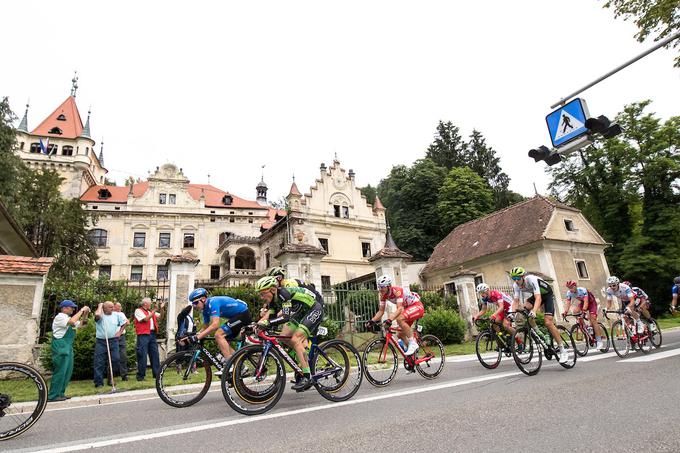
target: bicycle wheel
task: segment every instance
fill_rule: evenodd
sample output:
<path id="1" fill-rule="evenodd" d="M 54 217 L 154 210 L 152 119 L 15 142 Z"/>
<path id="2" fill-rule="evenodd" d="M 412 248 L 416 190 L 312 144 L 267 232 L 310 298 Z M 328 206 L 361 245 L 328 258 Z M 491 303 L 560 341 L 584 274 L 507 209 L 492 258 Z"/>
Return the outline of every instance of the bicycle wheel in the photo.
<path id="1" fill-rule="evenodd" d="M 611 329 L 611 339 L 613 348 L 616 353 L 620 358 L 624 358 L 630 353 L 631 347 L 630 335 L 621 320 L 617 320 L 612 324 Z"/>
<path id="2" fill-rule="evenodd" d="M 603 346 L 604 346 L 600 351 L 600 352 L 605 353 L 609 351 L 610 347 L 610 338 L 608 330 L 602 322 L 598 322 L 598 324 L 602 332 L 603 340 Z"/>
<path id="3" fill-rule="evenodd" d="M 221 385 L 222 392 L 225 400 L 232 409 L 244 415 L 257 415 L 268 411 L 276 405 L 284 392 L 286 375 L 283 360 L 277 351 L 269 349 L 266 355 L 263 355 L 264 345 L 258 344 L 240 349 L 232 356 L 226 367 L 228 372 L 223 374 Z M 252 363 L 258 364 L 254 369 Z"/>
<path id="4" fill-rule="evenodd" d="M 648 326 L 650 330 L 651 338 L 651 342 L 653 346 L 657 349 L 661 347 L 662 341 L 662 334 L 657 322 L 655 319 L 651 319 L 648 322 Z"/>
<path id="5" fill-rule="evenodd" d="M 162 401 L 171 406 L 179 408 L 191 406 L 201 400 L 209 390 L 212 379 L 211 363 L 202 357 L 200 350 L 189 350 L 175 353 L 169 356 L 161 365 L 156 378 L 156 390 Z"/>
<path id="6" fill-rule="evenodd" d="M 520 371 L 527 375 L 532 376 L 538 373 L 541 367 L 542 361 L 542 356 L 541 347 L 534 339 L 530 327 L 526 326 L 517 329 L 511 340 L 511 347 L 514 360 Z"/>
<path id="7" fill-rule="evenodd" d="M 475 350 L 479 361 L 486 369 L 493 369 L 497 368 L 501 361 L 502 355 L 502 350 L 496 339 L 496 335 L 487 330 L 479 334 L 476 340 Z"/>
<path id="8" fill-rule="evenodd" d="M 348 400 L 359 390 L 363 377 L 361 357 L 356 349 L 350 344 L 342 340 L 331 340 L 320 344 L 310 363 L 310 370 L 315 382 L 315 386 L 320 395 L 329 400 L 336 402 Z"/>
<path id="9" fill-rule="evenodd" d="M 363 355 L 363 364 L 365 376 L 369 383 L 378 387 L 383 387 L 389 384 L 394 378 L 398 369 L 398 360 L 397 353 L 391 343 L 387 343 L 385 338 L 377 338 L 368 344 L 365 349 Z"/>
<path id="10" fill-rule="evenodd" d="M 587 335 L 581 328 L 579 324 L 574 324 L 570 330 L 571 335 L 574 341 L 576 354 L 582 357 L 586 356 L 589 350 L 589 340 Z"/>
<path id="11" fill-rule="evenodd" d="M 419 348 L 415 355 L 416 369 L 421 376 L 427 379 L 436 379 L 443 370 L 445 363 L 445 352 L 443 343 L 434 335 L 429 334 L 422 336 L 419 340 Z"/>
<path id="12" fill-rule="evenodd" d="M 11 362 L 0 363 L 0 441 L 13 438 L 26 431 L 37 422 L 43 413 L 47 402 L 48 392 L 46 382 L 40 373 L 32 367 L 23 364 Z"/>
<path id="13" fill-rule="evenodd" d="M 640 351 L 644 354 L 648 354 L 653 349 L 653 345 L 651 339 L 651 334 L 649 331 L 649 325 L 643 322 L 644 326 L 644 333 L 637 333 L 638 339 L 637 344 Z"/>
<path id="14" fill-rule="evenodd" d="M 573 368 L 577 360 L 578 354 L 577 356 L 575 344 L 572 336 L 570 332 L 563 326 L 559 325 L 557 328 L 561 338 L 562 344 L 565 348 L 567 352 L 568 358 L 566 362 L 558 362 L 561 366 L 567 369 Z M 559 346 L 556 345 L 553 337 L 551 335 L 551 345 L 555 350 L 559 350 Z"/>

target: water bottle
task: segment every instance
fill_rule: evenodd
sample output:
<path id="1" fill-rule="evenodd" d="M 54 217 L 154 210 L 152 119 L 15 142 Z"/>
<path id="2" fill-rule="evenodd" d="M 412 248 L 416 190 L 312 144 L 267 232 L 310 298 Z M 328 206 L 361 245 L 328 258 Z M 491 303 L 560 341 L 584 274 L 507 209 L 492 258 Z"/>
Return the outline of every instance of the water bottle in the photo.
<path id="1" fill-rule="evenodd" d="M 406 351 L 407 349 L 407 347 L 406 347 L 401 339 L 398 339 L 398 343 L 400 347 L 403 350 L 401 351 Z"/>
<path id="2" fill-rule="evenodd" d="M 588 326 L 587 330 L 589 335 L 592 336 L 594 335 L 594 331 L 592 326 Z"/>

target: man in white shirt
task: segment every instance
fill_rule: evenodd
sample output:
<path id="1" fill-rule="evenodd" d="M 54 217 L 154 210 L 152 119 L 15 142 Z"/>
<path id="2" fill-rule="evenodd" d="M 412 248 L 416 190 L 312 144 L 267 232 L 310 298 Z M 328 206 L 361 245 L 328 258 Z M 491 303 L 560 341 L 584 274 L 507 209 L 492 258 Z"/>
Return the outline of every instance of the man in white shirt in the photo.
<path id="1" fill-rule="evenodd" d="M 121 303 L 117 301 L 114 305 L 114 314 L 119 317 L 121 323 L 121 328 L 119 331 L 118 343 L 120 360 L 119 363 L 120 376 L 123 381 L 127 381 L 128 365 L 126 339 L 126 326 L 129 325 L 129 321 L 123 312 Z"/>
<path id="2" fill-rule="evenodd" d="M 50 385 L 48 397 L 48 402 L 64 401 L 70 398 L 65 396 L 65 391 L 70 381 L 73 369 L 73 361 L 74 357 L 73 348 L 73 342 L 75 335 L 75 329 L 87 323 L 87 317 L 90 311 L 89 307 L 84 306 L 75 314 L 77 306 L 72 300 L 64 300 L 59 305 L 60 312 L 56 315 L 52 325 L 52 337 L 51 346 L 53 369 L 53 376 Z"/>

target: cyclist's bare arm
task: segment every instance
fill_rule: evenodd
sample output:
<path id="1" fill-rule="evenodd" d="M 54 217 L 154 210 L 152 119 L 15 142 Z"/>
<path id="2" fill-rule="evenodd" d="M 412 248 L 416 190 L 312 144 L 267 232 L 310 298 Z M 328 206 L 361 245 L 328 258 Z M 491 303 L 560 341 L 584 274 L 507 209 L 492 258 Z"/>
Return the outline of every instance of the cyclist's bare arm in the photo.
<path id="1" fill-rule="evenodd" d="M 541 307 L 542 299 L 540 292 L 536 293 L 534 293 L 534 305 L 532 309 L 532 313 L 533 312 L 535 316 L 540 307 Z"/>
<path id="2" fill-rule="evenodd" d="M 218 317 L 211 317 L 211 321 L 209 325 L 208 325 L 197 334 L 197 337 L 199 340 L 209 335 L 214 332 L 219 328 L 220 324 L 220 318 Z"/>
<path id="3" fill-rule="evenodd" d="M 373 322 L 379 321 L 382 317 L 385 311 L 385 310 L 384 306 L 381 306 L 378 311 L 371 319 L 371 321 L 375 321 Z"/>

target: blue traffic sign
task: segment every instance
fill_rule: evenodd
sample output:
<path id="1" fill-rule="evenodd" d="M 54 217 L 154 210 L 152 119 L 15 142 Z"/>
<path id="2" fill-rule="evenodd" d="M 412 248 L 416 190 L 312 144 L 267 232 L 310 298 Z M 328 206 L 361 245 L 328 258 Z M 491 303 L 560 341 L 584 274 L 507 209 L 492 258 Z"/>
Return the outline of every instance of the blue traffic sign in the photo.
<path id="1" fill-rule="evenodd" d="M 565 105 L 546 116 L 546 121 L 553 146 L 557 148 L 588 133 L 588 129 L 585 126 L 586 119 L 589 117 L 588 109 L 585 100 L 580 98 L 576 98 Z"/>

